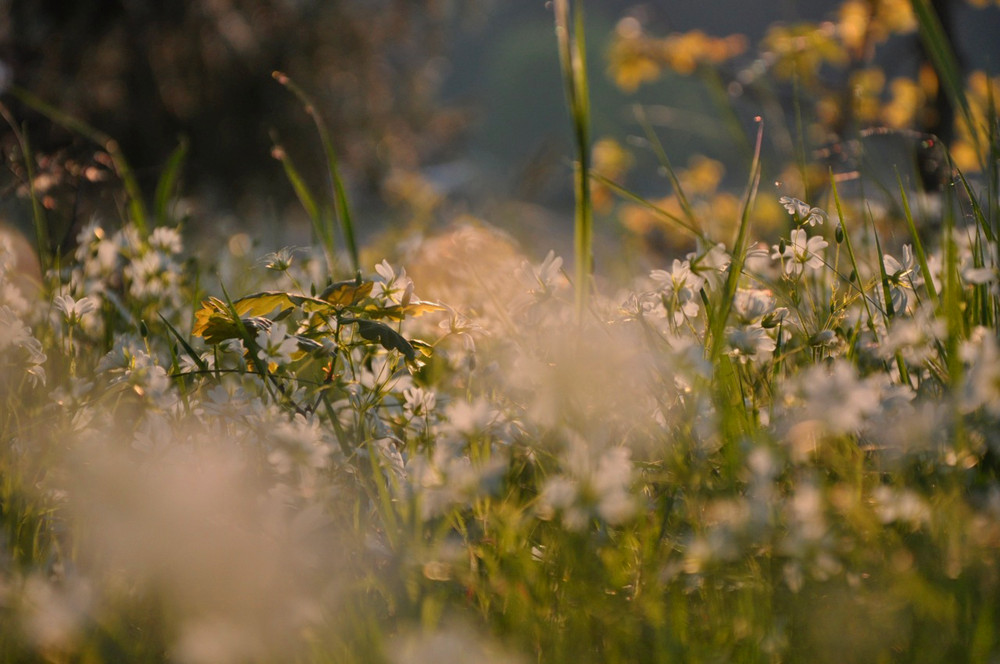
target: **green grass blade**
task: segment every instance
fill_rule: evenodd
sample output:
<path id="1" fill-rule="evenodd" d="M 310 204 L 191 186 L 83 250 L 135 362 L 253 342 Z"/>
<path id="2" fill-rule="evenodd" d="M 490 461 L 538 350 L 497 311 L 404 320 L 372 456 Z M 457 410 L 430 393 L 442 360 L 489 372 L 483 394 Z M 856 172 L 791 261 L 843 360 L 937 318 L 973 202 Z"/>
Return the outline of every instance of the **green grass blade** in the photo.
<path id="1" fill-rule="evenodd" d="M 963 120 L 967 125 L 978 152 L 981 148 L 979 133 L 968 99 L 965 93 L 965 88 L 957 58 L 939 18 L 929 0 L 913 0 L 912 6 L 918 22 L 921 39 L 940 78 L 944 89 L 954 107 L 960 111 Z M 982 164 L 985 165 L 985 155 L 978 154 Z"/>
<path id="2" fill-rule="evenodd" d="M 35 229 L 36 244 L 40 265 L 43 275 L 52 267 L 51 239 L 46 214 L 35 189 L 34 159 L 27 133 L 18 127 L 7 107 L 0 102 L 0 114 L 9 125 L 21 149 L 28 181 L 28 192 L 31 203 L 33 224 Z"/>
<path id="3" fill-rule="evenodd" d="M 572 2 L 572 28 L 570 23 L 571 13 L 570 0 L 556 0 L 554 5 L 556 29 L 562 72 L 572 122 L 577 161 L 574 175 L 575 207 L 574 240 L 575 262 L 575 293 L 577 317 L 580 321 L 588 303 L 593 261 L 593 210 L 590 192 L 590 114 L 582 1 Z"/>
<path id="4" fill-rule="evenodd" d="M 696 226 L 692 226 L 689 220 L 683 219 L 675 215 L 645 198 L 629 190 L 598 172 L 592 171 L 591 178 L 613 191 L 619 196 L 643 207 L 665 220 L 679 227 L 707 245 L 711 244 L 708 237 Z"/>
<path id="5" fill-rule="evenodd" d="M 845 245 L 851 265 L 857 284 L 850 284 L 857 288 L 861 295 L 862 301 L 864 305 L 867 317 L 869 329 L 874 329 L 874 322 L 869 300 L 861 280 L 859 268 L 850 235 L 846 227 L 842 204 L 836 184 L 836 179 L 832 171 L 830 175 L 831 188 Z"/>
<path id="6" fill-rule="evenodd" d="M 358 273 L 360 269 L 359 254 L 356 242 L 353 217 L 339 168 L 339 161 L 327 128 L 317 109 L 316 105 L 308 95 L 284 73 L 275 71 L 272 75 L 277 82 L 285 87 L 301 101 L 307 113 L 313 121 L 319 135 L 327 161 L 328 175 L 330 179 L 334 205 L 354 273 Z"/>
<path id="7" fill-rule="evenodd" d="M 128 162 L 117 141 L 105 133 L 49 104 L 27 91 L 13 85 L 9 90 L 23 103 L 49 118 L 53 122 L 84 137 L 104 149 L 110 157 L 128 198 L 127 206 L 130 214 L 130 218 L 143 238 L 149 235 L 149 214 L 140 187 Z"/>
<path id="8" fill-rule="evenodd" d="M 313 223 L 318 235 L 324 239 L 328 236 L 327 230 L 320 225 L 320 208 L 313 194 L 290 157 L 281 146 L 276 144 L 274 152 L 283 167 L 285 174 L 305 211 Z"/>
<path id="9" fill-rule="evenodd" d="M 163 225 L 170 221 L 169 208 L 172 199 L 176 194 L 183 164 L 188 152 L 188 143 L 186 139 L 182 139 L 179 144 L 170 155 L 158 181 L 154 196 L 154 219 L 156 225 Z"/>
<path id="10" fill-rule="evenodd" d="M 891 298 L 891 293 L 888 276 L 885 270 L 884 259 L 884 254 L 882 250 L 879 235 L 876 228 L 874 218 L 868 206 L 868 218 L 872 228 L 873 237 L 875 242 L 879 277 L 879 282 L 881 286 L 883 298 L 883 307 L 882 311 L 884 322 L 888 328 L 890 321 L 896 315 Z"/>
<path id="11" fill-rule="evenodd" d="M 925 287 L 929 296 L 933 300 L 937 300 L 937 294 L 929 268 L 923 244 L 914 222 L 908 198 L 901 178 L 897 170 L 896 175 L 901 197 L 904 215 L 914 243 L 914 249 L 921 271 L 925 278 Z"/>
<path id="12" fill-rule="evenodd" d="M 690 227 L 696 230 L 699 237 L 704 237 L 701 231 L 701 225 L 696 218 L 695 214 L 664 148 L 658 137 L 649 122 L 642 107 L 637 105 L 634 111 L 638 122 L 643 128 L 647 141 L 665 172 L 678 199 L 680 205 Z"/>
<path id="13" fill-rule="evenodd" d="M 746 256 L 746 251 L 749 237 L 750 219 L 761 177 L 761 153 L 763 134 L 763 123 L 758 119 L 758 129 L 750 175 L 741 206 L 740 226 L 732 249 L 729 270 L 717 307 L 711 329 L 711 349 L 709 357 L 714 360 L 721 351 L 724 343 L 724 330 L 742 272 Z"/>
<path id="14" fill-rule="evenodd" d="M 187 354 L 197 366 L 200 371 L 208 373 L 209 369 L 207 364 L 187 341 L 163 315 L 162 313 L 158 313 L 159 318 L 174 337 L 181 345 Z"/>
<path id="15" fill-rule="evenodd" d="M 304 179 L 288 153 L 278 141 L 276 136 L 272 134 L 273 147 L 272 154 L 282 165 L 286 178 L 291 185 L 295 194 L 310 220 L 313 230 L 323 249 L 326 258 L 329 271 L 333 274 L 336 264 L 336 258 L 333 231 L 327 217 L 327 212 L 322 209 L 311 189 Z"/>

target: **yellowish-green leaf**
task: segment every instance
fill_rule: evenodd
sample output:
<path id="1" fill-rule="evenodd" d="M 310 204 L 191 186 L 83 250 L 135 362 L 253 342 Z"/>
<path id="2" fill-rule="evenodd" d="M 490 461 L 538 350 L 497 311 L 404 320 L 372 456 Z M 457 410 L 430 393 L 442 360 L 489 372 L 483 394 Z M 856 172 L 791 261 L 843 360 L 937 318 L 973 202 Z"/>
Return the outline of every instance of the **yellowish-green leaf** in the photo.
<path id="1" fill-rule="evenodd" d="M 444 306 L 433 302 L 416 300 L 404 305 L 393 305 L 386 307 L 371 307 L 367 309 L 365 313 L 373 318 L 385 318 L 396 321 L 401 321 L 408 317 L 416 317 L 425 314 L 445 310 Z"/>
<path id="2" fill-rule="evenodd" d="M 370 295 L 375 282 L 369 281 L 359 282 L 355 280 L 348 280 L 334 283 L 327 287 L 320 295 L 320 299 L 325 301 L 332 305 L 342 307 L 355 305 Z"/>

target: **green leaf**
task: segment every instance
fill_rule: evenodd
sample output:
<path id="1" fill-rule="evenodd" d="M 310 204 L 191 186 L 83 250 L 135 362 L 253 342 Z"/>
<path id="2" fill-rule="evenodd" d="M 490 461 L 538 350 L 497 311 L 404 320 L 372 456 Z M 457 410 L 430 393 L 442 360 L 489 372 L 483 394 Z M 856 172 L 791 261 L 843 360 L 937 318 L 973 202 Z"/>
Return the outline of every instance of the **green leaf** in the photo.
<path id="1" fill-rule="evenodd" d="M 208 367 L 206 363 L 183 337 L 174 327 L 162 314 L 157 314 L 171 334 L 176 338 L 190 358 L 194 361 L 200 371 L 207 371 Z"/>
<path id="2" fill-rule="evenodd" d="M 375 282 L 369 281 L 360 282 L 354 278 L 350 280 L 336 282 L 328 286 L 321 292 L 319 299 L 323 300 L 334 306 L 354 306 L 370 295 Z"/>
<path id="3" fill-rule="evenodd" d="M 195 323 L 192 330 L 193 335 L 202 337 L 212 345 L 230 339 L 240 337 L 239 324 L 232 311 L 249 327 L 257 330 L 269 328 L 271 322 L 285 317 L 295 308 L 313 311 L 330 307 L 326 302 L 306 296 L 292 294 L 280 291 L 267 291 L 246 296 L 235 301 L 232 310 L 220 299 L 209 297 L 195 314 Z"/>
<path id="4" fill-rule="evenodd" d="M 156 225 L 164 225 L 169 221 L 168 214 L 171 199 L 175 194 L 180 176 L 180 171 L 188 150 L 187 140 L 182 139 L 177 148 L 171 153 L 163 172 L 158 180 L 154 196 L 154 218 Z"/>
<path id="5" fill-rule="evenodd" d="M 356 324 L 360 335 L 366 340 L 377 343 L 388 350 L 397 350 L 409 361 L 416 360 L 416 352 L 412 345 L 400 334 L 384 323 L 364 319 L 352 318 L 341 318 L 340 323 L 345 324 Z"/>
<path id="6" fill-rule="evenodd" d="M 388 307 L 370 307 L 365 310 L 366 315 L 375 318 L 385 318 L 396 321 L 401 321 L 408 317 L 416 317 L 424 314 L 445 310 L 444 306 L 433 302 L 416 300 L 405 304 L 386 306 Z"/>

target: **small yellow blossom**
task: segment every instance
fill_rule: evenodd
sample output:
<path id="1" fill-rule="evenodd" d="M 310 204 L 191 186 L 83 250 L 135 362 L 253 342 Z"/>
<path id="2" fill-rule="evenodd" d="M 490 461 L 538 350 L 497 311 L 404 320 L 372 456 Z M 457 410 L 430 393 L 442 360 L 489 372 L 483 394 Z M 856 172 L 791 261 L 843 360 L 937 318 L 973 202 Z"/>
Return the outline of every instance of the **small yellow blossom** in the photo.
<path id="1" fill-rule="evenodd" d="M 887 126 L 894 128 L 904 128 L 912 126 L 919 111 L 925 104 L 926 98 L 918 83 L 909 78 L 897 77 L 890 82 L 890 88 L 891 100 L 881 109 L 881 122 Z"/>
<path id="2" fill-rule="evenodd" d="M 633 162 L 632 155 L 617 141 L 611 138 L 603 138 L 595 143 L 592 149 L 592 171 L 612 181 L 620 181 L 632 166 Z M 611 189 L 598 181 L 592 183 L 591 193 L 592 203 L 598 212 L 606 212 L 610 210 L 613 202 Z"/>
<path id="3" fill-rule="evenodd" d="M 811 23 L 802 23 L 793 25 L 775 25 L 769 29 L 762 42 L 762 49 L 772 58 L 774 74 L 780 79 L 790 79 L 797 75 L 806 86 L 815 83 L 820 67 L 827 63 L 839 66 L 846 64 L 848 60 L 848 54 L 843 45 L 837 38 L 835 26 L 830 23 L 815 24 Z"/>
<path id="4" fill-rule="evenodd" d="M 849 85 L 852 95 L 852 105 L 854 116 L 857 121 L 866 124 L 874 123 L 878 118 L 881 111 L 881 93 L 885 85 L 885 76 L 883 71 L 876 67 L 872 67 L 855 71 L 851 76 Z"/>
<path id="5" fill-rule="evenodd" d="M 725 166 L 719 161 L 700 155 L 694 155 L 689 162 L 689 167 L 679 176 L 686 194 L 695 196 L 712 194 L 716 191 L 725 173 Z"/>

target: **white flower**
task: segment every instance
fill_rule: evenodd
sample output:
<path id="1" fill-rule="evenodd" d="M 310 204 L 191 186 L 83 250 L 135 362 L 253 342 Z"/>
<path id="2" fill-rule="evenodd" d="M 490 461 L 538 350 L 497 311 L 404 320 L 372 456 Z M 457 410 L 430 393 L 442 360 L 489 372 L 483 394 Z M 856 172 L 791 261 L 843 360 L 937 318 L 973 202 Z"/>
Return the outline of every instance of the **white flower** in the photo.
<path id="1" fill-rule="evenodd" d="M 817 207 L 811 207 L 806 203 L 794 197 L 783 196 L 779 199 L 779 203 L 783 205 L 789 214 L 793 215 L 799 224 L 803 225 L 807 224 L 811 226 L 821 224 L 827 219 L 827 215 L 825 211 Z"/>
<path id="2" fill-rule="evenodd" d="M 423 416 L 425 417 L 435 410 L 436 402 L 436 393 L 432 390 L 414 386 L 407 389 L 403 392 L 404 400 L 404 410 L 414 416 Z"/>
<path id="3" fill-rule="evenodd" d="M 11 308 L 5 305 L 0 305 L 0 355 L 4 354 L 7 348 L 20 348 L 22 352 L 27 354 L 25 370 L 32 385 L 44 384 L 46 377 L 43 364 L 46 360 L 46 356 L 42 349 L 42 345 L 32 334 L 30 329 L 22 322 Z M 8 366 L 7 371 L 11 371 Z"/>
<path id="4" fill-rule="evenodd" d="M 258 357 L 265 362 L 275 362 L 280 365 L 291 363 L 292 356 L 298 349 L 298 343 L 295 337 L 287 335 L 287 328 L 283 322 L 272 323 L 269 329 L 260 331 L 257 335 L 256 342 L 259 348 Z"/>
<path id="5" fill-rule="evenodd" d="M 828 246 L 826 240 L 819 236 L 808 237 L 804 229 L 793 229 L 790 234 L 790 242 L 783 247 L 776 244 L 773 248 L 772 259 L 782 259 L 785 273 L 793 277 L 801 275 L 806 267 L 814 270 L 823 266 L 824 262 L 819 253 Z"/>
<path id="6" fill-rule="evenodd" d="M 182 250 L 182 242 L 180 234 L 176 228 L 171 228 L 163 226 L 159 226 L 153 230 L 149 238 L 148 242 L 151 247 L 169 254 L 179 254 Z"/>
<path id="7" fill-rule="evenodd" d="M 563 283 L 561 271 L 563 259 L 550 250 L 541 264 L 536 267 L 526 261 L 522 262 L 518 271 L 518 275 L 524 285 L 527 289 L 529 294 L 538 298 L 552 294 Z"/>
<path id="8" fill-rule="evenodd" d="M 638 506 L 630 490 L 633 474 L 633 467 L 630 448 L 616 447 L 607 450 L 596 459 L 585 441 L 577 439 L 572 441 L 564 456 L 565 473 L 552 475 L 545 482 L 536 508 L 538 517 L 544 520 L 551 520 L 559 513 L 563 525 L 570 530 L 582 530 L 590 518 L 597 517 L 610 525 L 619 525 L 633 516 Z"/>
<path id="9" fill-rule="evenodd" d="M 496 412 L 483 397 L 471 402 L 460 400 L 452 401 L 445 409 L 445 414 L 452 427 L 457 431 L 466 435 L 473 435 L 486 430 L 496 417 Z"/>
<path id="10" fill-rule="evenodd" d="M 5 305 L 0 307 L 0 351 L 4 351 L 7 347 L 18 346 L 23 346 L 33 339 L 31 332 L 17 316 L 11 308 Z"/>
<path id="11" fill-rule="evenodd" d="M 629 490 L 632 479 L 633 467 L 630 450 L 624 447 L 614 447 L 603 454 L 598 463 L 598 467 L 591 480 L 591 487 L 597 495 L 596 513 L 606 522 L 612 525 L 623 523 L 634 514 L 636 507 L 635 502 Z"/>
<path id="12" fill-rule="evenodd" d="M 664 303 L 674 314 L 676 323 L 681 323 L 685 317 L 690 318 L 696 317 L 700 311 L 699 294 L 706 280 L 691 270 L 689 260 L 682 261 L 674 259 L 671 270 L 654 270 L 650 273 L 650 277 L 657 285 L 664 298 Z"/>
<path id="13" fill-rule="evenodd" d="M 82 320 L 83 316 L 95 310 L 97 305 L 95 301 L 89 296 L 76 300 L 70 295 L 56 295 L 53 301 L 54 306 L 63 313 L 67 323 L 74 325 Z"/>
<path id="14" fill-rule="evenodd" d="M 760 289 L 738 289 L 734 296 L 733 311 L 742 323 L 752 323 L 758 321 L 775 310 L 776 301 L 771 291 Z"/>
<path id="15" fill-rule="evenodd" d="M 963 409 L 968 413 L 982 407 L 994 415 L 1000 414 L 1000 348 L 994 333 L 984 327 L 978 327 L 972 331 L 969 339 L 963 343 L 960 349 L 960 355 L 968 368 L 964 376 L 964 387 L 961 400 Z"/>
<path id="16" fill-rule="evenodd" d="M 826 430 L 832 433 L 850 433 L 858 431 L 867 417 L 879 411 L 881 391 L 876 378 L 860 379 L 854 366 L 846 361 L 838 360 L 829 366 L 815 364 L 798 376 L 797 382 L 805 407 L 805 418 L 820 422 L 825 425 Z"/>
<path id="17" fill-rule="evenodd" d="M 714 245 L 706 252 L 700 255 L 695 252 L 687 254 L 686 258 L 693 273 L 704 278 L 707 284 L 712 288 L 716 287 L 721 281 L 726 270 L 732 261 L 722 242 Z"/>
<path id="18" fill-rule="evenodd" d="M 376 273 L 381 277 L 383 281 L 376 281 L 372 290 L 372 297 L 383 297 L 391 303 L 405 305 L 409 304 L 413 295 L 413 282 L 406 274 L 405 268 L 401 268 L 398 276 L 388 261 L 384 260 L 375 266 Z"/>
<path id="19" fill-rule="evenodd" d="M 278 272 L 284 272 L 290 269 L 293 263 L 295 249 L 288 247 L 284 247 L 275 252 L 269 253 L 264 257 L 265 267 L 270 270 Z"/>
<path id="20" fill-rule="evenodd" d="M 734 356 L 744 363 L 750 360 L 759 361 L 766 358 L 776 347 L 776 341 L 769 336 L 764 328 L 757 324 L 730 329 L 727 339 L 732 349 Z"/>

